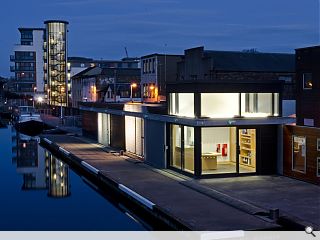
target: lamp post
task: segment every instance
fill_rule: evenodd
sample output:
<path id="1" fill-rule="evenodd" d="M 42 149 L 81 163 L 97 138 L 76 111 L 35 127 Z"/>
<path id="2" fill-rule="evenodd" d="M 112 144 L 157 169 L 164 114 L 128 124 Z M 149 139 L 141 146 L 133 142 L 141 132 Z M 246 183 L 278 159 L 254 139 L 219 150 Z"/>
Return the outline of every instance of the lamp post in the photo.
<path id="1" fill-rule="evenodd" d="M 33 98 L 33 103 L 32 101 L 33 105 L 33 109 L 35 106 L 35 96 L 37 88 L 38 87 L 34 87 L 33 89 L 34 93 Z"/>
<path id="2" fill-rule="evenodd" d="M 133 101 L 133 88 L 136 88 L 137 86 L 137 84 L 136 83 L 132 83 L 130 86 L 130 98 L 132 103 Z"/>

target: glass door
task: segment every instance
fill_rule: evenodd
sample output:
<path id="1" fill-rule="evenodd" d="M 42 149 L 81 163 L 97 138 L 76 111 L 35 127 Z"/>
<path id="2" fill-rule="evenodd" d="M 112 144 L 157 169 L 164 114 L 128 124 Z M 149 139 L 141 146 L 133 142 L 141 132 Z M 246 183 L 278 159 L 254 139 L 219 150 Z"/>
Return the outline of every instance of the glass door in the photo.
<path id="1" fill-rule="evenodd" d="M 182 129 L 180 125 L 171 125 L 171 152 L 170 165 L 173 167 L 180 169 L 182 169 L 182 142 L 181 134 L 182 136 Z"/>
<path id="2" fill-rule="evenodd" d="M 170 166 L 187 172 L 194 173 L 194 129 L 195 128 L 191 127 L 176 125 L 171 125 L 171 153 Z"/>
<path id="3" fill-rule="evenodd" d="M 239 129 L 239 138 L 238 142 L 239 146 L 238 163 L 239 173 L 252 173 L 256 172 L 256 129 Z"/>

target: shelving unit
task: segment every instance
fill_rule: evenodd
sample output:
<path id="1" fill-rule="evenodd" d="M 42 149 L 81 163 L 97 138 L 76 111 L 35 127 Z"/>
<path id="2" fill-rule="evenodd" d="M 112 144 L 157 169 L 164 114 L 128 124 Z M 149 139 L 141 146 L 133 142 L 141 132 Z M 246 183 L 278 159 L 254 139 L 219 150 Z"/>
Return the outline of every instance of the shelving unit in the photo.
<path id="1" fill-rule="evenodd" d="M 239 132 L 239 140 L 240 150 L 239 159 L 239 163 L 244 166 L 254 168 L 256 167 L 256 130 L 254 129 L 240 129 Z"/>

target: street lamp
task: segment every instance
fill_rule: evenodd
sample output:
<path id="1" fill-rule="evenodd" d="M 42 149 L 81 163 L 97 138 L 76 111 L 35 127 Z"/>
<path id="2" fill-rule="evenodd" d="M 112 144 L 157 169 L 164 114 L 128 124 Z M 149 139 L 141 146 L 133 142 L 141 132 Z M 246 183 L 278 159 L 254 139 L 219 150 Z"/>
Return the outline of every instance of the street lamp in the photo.
<path id="1" fill-rule="evenodd" d="M 131 89 L 130 94 L 131 102 L 133 102 L 133 88 L 136 88 L 137 86 L 137 84 L 136 83 L 132 83 L 130 86 L 130 91 Z"/>
<path id="2" fill-rule="evenodd" d="M 33 87 L 34 94 L 33 97 L 32 102 L 33 100 L 32 104 L 33 102 L 33 109 L 35 106 L 35 96 L 37 89 L 36 85 L 35 87 Z"/>

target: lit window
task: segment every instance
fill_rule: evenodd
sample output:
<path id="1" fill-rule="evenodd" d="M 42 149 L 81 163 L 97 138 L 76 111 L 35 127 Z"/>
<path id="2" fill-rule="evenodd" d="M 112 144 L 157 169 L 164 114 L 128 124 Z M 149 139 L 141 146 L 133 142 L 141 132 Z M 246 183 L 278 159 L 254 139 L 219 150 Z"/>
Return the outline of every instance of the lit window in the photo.
<path id="1" fill-rule="evenodd" d="M 292 155 L 292 170 L 299 172 L 305 173 L 306 171 L 306 137 L 297 136 L 293 136 Z"/>
<path id="2" fill-rule="evenodd" d="M 170 114 L 179 116 L 194 117 L 194 94 L 192 93 L 170 93 L 170 106 L 169 110 Z"/>
<path id="3" fill-rule="evenodd" d="M 303 76 L 303 89 L 312 89 L 313 84 L 312 81 L 312 73 L 304 73 Z"/>
<path id="4" fill-rule="evenodd" d="M 203 117 L 220 118 L 231 118 L 235 116 L 239 115 L 239 93 L 202 93 L 201 96 L 201 114 Z"/>

